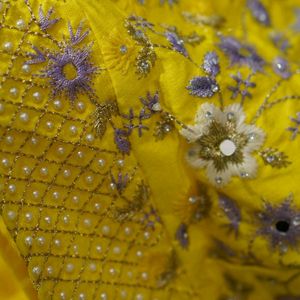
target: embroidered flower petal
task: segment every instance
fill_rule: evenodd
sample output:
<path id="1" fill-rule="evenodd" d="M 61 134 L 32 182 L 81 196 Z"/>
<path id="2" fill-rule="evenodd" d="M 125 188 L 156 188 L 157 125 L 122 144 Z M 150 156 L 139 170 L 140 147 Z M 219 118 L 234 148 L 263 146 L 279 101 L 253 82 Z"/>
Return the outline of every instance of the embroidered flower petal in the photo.
<path id="1" fill-rule="evenodd" d="M 204 98 L 208 97 L 209 98 L 213 96 L 219 89 L 219 87 L 215 79 L 212 78 L 207 76 L 202 76 L 204 77 L 195 77 L 190 81 L 190 85 L 186 87 L 190 92 L 191 95 L 198 97 Z"/>
<path id="2" fill-rule="evenodd" d="M 204 57 L 203 68 L 203 69 L 207 74 L 214 77 L 219 74 L 220 70 L 219 59 L 216 53 L 217 52 L 211 51 L 209 53 L 208 51 Z"/>
<path id="3" fill-rule="evenodd" d="M 182 54 L 187 57 L 189 56 L 184 44 L 184 42 L 176 33 L 168 31 L 168 32 L 165 33 L 165 35 L 167 39 L 170 43 L 173 49 L 178 52 Z"/>
<path id="4" fill-rule="evenodd" d="M 270 26 L 270 17 L 268 12 L 263 4 L 258 0 L 248 0 L 247 3 L 247 5 L 251 12 L 254 18 L 260 23 L 266 26 Z"/>

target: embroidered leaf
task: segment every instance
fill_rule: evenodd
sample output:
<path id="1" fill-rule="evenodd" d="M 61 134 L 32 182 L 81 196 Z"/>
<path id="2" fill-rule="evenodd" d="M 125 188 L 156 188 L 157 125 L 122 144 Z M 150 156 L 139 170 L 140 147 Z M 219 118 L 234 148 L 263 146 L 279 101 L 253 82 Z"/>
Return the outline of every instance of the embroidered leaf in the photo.
<path id="1" fill-rule="evenodd" d="M 288 156 L 283 152 L 278 151 L 277 149 L 269 148 L 264 150 L 260 153 L 260 154 L 265 164 L 268 165 L 272 166 L 274 168 L 284 168 L 288 166 L 292 162 L 288 161 Z"/>
<path id="2" fill-rule="evenodd" d="M 189 245 L 189 240 L 188 231 L 187 225 L 183 223 L 181 223 L 178 227 L 175 236 L 176 240 L 179 242 L 182 248 L 187 249 Z"/>
<path id="3" fill-rule="evenodd" d="M 40 6 L 39 9 L 39 23 L 41 30 L 45 31 L 51 27 L 55 24 L 60 20 L 60 18 L 50 19 L 50 18 L 54 11 L 54 9 L 52 8 L 49 9 L 45 15 L 42 9 L 42 6 Z"/>
<path id="4" fill-rule="evenodd" d="M 219 59 L 216 53 L 217 52 L 211 51 L 209 53 L 208 51 L 204 57 L 203 68 L 203 69 L 207 74 L 214 77 L 219 74 L 220 70 Z"/>
<path id="5" fill-rule="evenodd" d="M 204 76 L 200 77 L 195 77 L 190 81 L 190 85 L 186 87 L 190 92 L 191 95 L 199 97 L 204 98 L 208 97 L 209 98 L 213 96 L 218 90 L 219 92 L 219 87 L 215 79 L 212 78 L 207 76 Z"/>
<path id="6" fill-rule="evenodd" d="M 107 101 L 98 105 L 95 112 L 93 116 L 94 120 L 94 128 L 98 136 L 102 138 L 106 130 L 108 121 L 114 116 L 118 114 L 119 112 L 118 108 L 117 103 L 116 101 Z"/>
<path id="7" fill-rule="evenodd" d="M 266 26 L 270 26 L 270 18 L 269 14 L 266 9 L 264 5 L 258 0 L 248 0 L 247 3 L 247 5 L 251 12 L 254 18 L 260 23 Z"/>

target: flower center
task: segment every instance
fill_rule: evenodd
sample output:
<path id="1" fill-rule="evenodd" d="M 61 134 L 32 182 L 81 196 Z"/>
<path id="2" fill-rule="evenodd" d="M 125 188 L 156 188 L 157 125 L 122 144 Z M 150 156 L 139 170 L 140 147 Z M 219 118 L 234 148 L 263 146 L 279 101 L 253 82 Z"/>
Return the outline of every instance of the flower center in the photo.
<path id="1" fill-rule="evenodd" d="M 278 221 L 275 225 L 277 230 L 282 233 L 287 233 L 290 227 L 290 223 L 288 221 L 282 220 L 280 221 Z"/>
<path id="2" fill-rule="evenodd" d="M 219 146 L 220 150 L 224 156 L 230 156 L 234 154 L 237 148 L 233 141 L 232 141 L 228 139 L 224 139 Z"/>
<path id="3" fill-rule="evenodd" d="M 77 69 L 73 63 L 70 62 L 68 63 L 63 66 L 63 71 L 62 69 L 64 77 L 68 80 L 72 80 L 76 78 L 77 76 Z"/>

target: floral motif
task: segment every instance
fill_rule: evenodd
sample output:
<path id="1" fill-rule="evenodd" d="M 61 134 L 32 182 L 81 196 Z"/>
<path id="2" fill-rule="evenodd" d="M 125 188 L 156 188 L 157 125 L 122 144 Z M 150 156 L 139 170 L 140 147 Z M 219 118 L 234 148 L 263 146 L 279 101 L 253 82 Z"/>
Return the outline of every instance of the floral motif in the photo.
<path id="1" fill-rule="evenodd" d="M 229 224 L 229 228 L 234 231 L 234 232 L 236 236 L 238 235 L 239 225 L 241 221 L 241 213 L 239 208 L 235 202 L 227 196 L 224 194 L 219 194 L 219 205 L 224 212 L 227 217 L 228 217 L 230 223 Z"/>
<path id="2" fill-rule="evenodd" d="M 247 44 L 243 44 L 235 38 L 230 36 L 226 37 L 227 36 L 221 36 L 221 42 L 219 43 L 219 47 L 229 58 L 231 62 L 231 65 L 245 65 L 251 68 L 255 72 L 262 71 L 265 64 L 265 62 L 257 53 L 255 49 L 251 46 Z"/>
<path id="3" fill-rule="evenodd" d="M 291 163 L 288 159 L 287 155 L 283 152 L 281 152 L 276 149 L 270 148 L 268 148 L 260 152 L 260 154 L 263 159 L 265 164 L 268 165 L 269 165 L 275 168 L 282 168 L 286 167 Z"/>
<path id="4" fill-rule="evenodd" d="M 29 55 L 32 59 L 26 62 L 29 64 L 35 64 L 47 62 L 47 67 L 39 75 L 40 77 L 48 79 L 50 85 L 52 89 L 52 96 L 65 95 L 73 103 L 76 98 L 81 94 L 86 94 L 90 99 L 96 96 L 92 87 L 92 79 L 99 69 L 100 68 L 95 67 L 91 61 L 91 46 L 79 47 L 75 48 L 74 46 L 83 41 L 88 34 L 88 31 L 81 35 L 82 24 L 81 22 L 74 36 L 73 30 L 70 24 L 69 25 L 70 40 L 60 44 L 60 51 L 46 52 L 44 53 L 36 47 L 33 47 L 35 54 L 31 53 Z M 49 27 L 51 22 L 47 25 Z"/>
<path id="5" fill-rule="evenodd" d="M 183 39 L 182 39 L 174 32 L 167 31 L 165 34 L 165 35 L 167 39 L 170 43 L 173 49 L 178 52 L 182 54 L 187 57 L 189 56 L 187 51 L 185 47 Z"/>
<path id="6" fill-rule="evenodd" d="M 239 96 L 237 95 L 241 95 L 242 101 L 243 103 L 246 97 L 251 98 L 252 98 L 252 94 L 249 92 L 249 88 L 253 88 L 257 86 L 256 85 L 255 83 L 250 81 L 251 77 L 251 75 L 250 75 L 245 79 L 243 79 L 240 72 L 238 72 L 237 75 L 232 75 L 231 77 L 235 80 L 236 84 L 236 86 L 228 86 L 228 89 L 233 92 L 232 93 L 231 99 L 235 99 Z"/>
<path id="7" fill-rule="evenodd" d="M 300 239 L 300 211 L 292 205 L 293 197 L 291 194 L 289 197 L 279 204 L 272 204 L 268 202 L 264 202 L 264 209 L 257 214 L 258 222 L 259 229 L 257 231 L 257 235 L 266 237 L 268 239 L 270 246 L 273 250 L 277 248 L 282 252 L 284 252 L 289 248 L 297 248 L 298 243 Z"/>
<path id="8" fill-rule="evenodd" d="M 42 9 L 42 6 L 40 6 L 39 9 L 39 25 L 41 29 L 41 30 L 45 31 L 51 27 L 59 21 L 61 19 L 57 18 L 51 19 L 51 15 L 53 14 L 54 10 L 53 8 L 50 8 L 45 15 Z"/>
<path id="9" fill-rule="evenodd" d="M 248 0 L 247 3 L 247 5 L 251 12 L 254 18 L 260 23 L 266 26 L 270 26 L 271 22 L 270 21 L 270 17 L 264 5 L 258 0 Z"/>
<path id="10" fill-rule="evenodd" d="M 190 165 L 196 168 L 206 168 L 208 177 L 210 181 L 218 186 L 224 185 L 229 182 L 232 176 L 238 176 L 242 178 L 254 178 L 257 166 L 256 160 L 251 156 L 252 152 L 259 149 L 264 140 L 264 134 L 262 130 L 252 125 L 245 124 L 245 116 L 241 106 L 237 104 L 231 105 L 227 107 L 222 111 L 217 107 L 212 104 L 206 103 L 200 107 L 195 119 L 195 125 L 182 129 L 181 133 L 192 145 L 188 152 L 187 159 Z"/>

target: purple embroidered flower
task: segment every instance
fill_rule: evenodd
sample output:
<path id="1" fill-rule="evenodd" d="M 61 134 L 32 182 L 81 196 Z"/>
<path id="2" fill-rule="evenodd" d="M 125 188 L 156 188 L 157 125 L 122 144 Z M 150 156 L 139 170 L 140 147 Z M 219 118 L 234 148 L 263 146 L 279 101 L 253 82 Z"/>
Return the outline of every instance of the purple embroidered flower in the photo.
<path id="1" fill-rule="evenodd" d="M 49 9 L 45 15 L 42 9 L 42 6 L 40 6 L 39 9 L 39 25 L 41 29 L 41 30 L 45 31 L 51 27 L 55 24 L 60 20 L 59 18 L 51 19 L 50 18 L 54 11 L 54 9 L 52 8 Z"/>
<path id="2" fill-rule="evenodd" d="M 235 80 L 236 84 L 236 86 L 228 86 L 228 89 L 233 92 L 232 93 L 231 99 L 235 99 L 239 96 L 240 94 L 243 102 L 246 97 L 251 98 L 252 98 L 252 94 L 249 92 L 249 88 L 253 88 L 257 86 L 256 85 L 255 83 L 250 81 L 251 75 L 246 79 L 242 79 L 241 73 L 239 72 L 238 71 L 237 75 L 231 75 L 231 77 Z"/>
<path id="3" fill-rule="evenodd" d="M 294 127 L 288 127 L 288 129 L 287 130 L 292 132 L 291 140 L 294 140 L 297 136 L 299 134 L 300 118 L 300 112 L 297 112 L 296 117 L 297 118 L 290 117 L 290 120 L 295 123 Z"/>
<path id="4" fill-rule="evenodd" d="M 119 172 L 117 179 L 111 174 L 111 180 L 112 182 L 115 186 L 118 192 L 121 193 L 124 191 L 127 186 L 129 181 L 129 177 L 128 174 L 125 174 L 124 176 L 120 173 Z"/>
<path id="5" fill-rule="evenodd" d="M 130 134 L 128 131 L 128 130 L 119 129 L 115 129 L 114 134 L 114 140 L 116 145 L 122 154 L 127 154 L 129 155 L 131 148 L 131 144 L 128 138 Z"/>
<path id="6" fill-rule="evenodd" d="M 266 9 L 264 5 L 258 0 L 248 0 L 247 3 L 247 5 L 251 12 L 253 17 L 260 23 L 266 26 L 270 26 L 270 18 L 269 14 Z"/>
<path id="7" fill-rule="evenodd" d="M 178 241 L 183 249 L 187 249 L 189 245 L 189 241 L 188 228 L 186 224 L 182 223 L 178 226 L 178 228 L 175 235 L 176 240 Z"/>
<path id="8" fill-rule="evenodd" d="M 146 96 L 146 98 L 140 97 L 140 100 L 146 109 L 147 108 L 151 113 L 155 113 L 161 111 L 161 107 L 159 101 L 159 95 L 157 91 L 153 96 L 152 96 L 149 91 Z"/>
<path id="9" fill-rule="evenodd" d="M 284 79 L 288 79 L 291 75 L 291 74 L 290 70 L 289 65 L 286 59 L 279 57 L 278 57 L 274 59 L 273 64 L 273 68 L 274 72 Z"/>
<path id="10" fill-rule="evenodd" d="M 70 41 L 72 45 L 76 45 L 83 41 L 87 36 L 89 34 L 89 30 L 88 30 L 83 33 L 82 32 L 83 22 L 80 22 L 80 23 L 77 29 L 75 35 L 73 29 L 70 22 L 69 21 L 68 26 L 70 37 Z"/>
<path id="11" fill-rule="evenodd" d="M 272 249 L 279 248 L 281 252 L 287 251 L 288 247 L 293 248 L 297 248 L 298 243 L 300 239 L 300 211 L 293 206 L 292 205 L 292 197 L 291 195 L 280 204 L 274 205 L 268 202 L 264 203 L 264 211 L 258 212 L 257 216 L 259 225 L 259 229 L 257 231 L 257 235 L 263 236 L 267 238 Z"/>
<path id="12" fill-rule="evenodd" d="M 129 111 L 128 115 L 124 114 L 121 115 L 124 119 L 129 120 L 129 124 L 125 124 L 124 127 L 128 129 L 128 133 L 131 134 L 134 129 L 137 129 L 138 131 L 139 137 L 141 137 L 143 133 L 143 130 L 149 130 L 149 128 L 143 124 L 143 121 L 150 118 L 152 114 L 148 114 L 146 113 L 144 108 L 142 108 L 138 116 L 135 116 L 132 107 Z M 139 124 L 134 124 L 134 120 L 137 119 L 138 119 Z"/>
<path id="13" fill-rule="evenodd" d="M 183 39 L 182 39 L 174 32 L 167 31 L 165 34 L 165 35 L 167 39 L 170 43 L 173 49 L 178 52 L 182 54 L 186 57 L 188 57 L 189 56 L 187 51 L 185 47 Z"/>
<path id="14" fill-rule="evenodd" d="M 152 207 L 151 207 L 150 211 L 145 213 L 142 219 L 141 218 L 141 223 L 146 227 L 144 228 L 149 228 L 153 230 L 155 229 L 155 224 L 157 223 L 161 223 L 161 219 L 156 210 Z"/>
<path id="15" fill-rule="evenodd" d="M 258 55 L 256 51 L 253 47 L 246 44 L 243 44 L 233 37 L 226 37 L 222 36 L 221 41 L 218 46 L 229 58 L 231 62 L 231 65 L 246 65 L 251 68 L 254 72 L 258 71 L 262 71 L 265 64 L 265 61 Z"/>
<path id="16" fill-rule="evenodd" d="M 218 75 L 220 71 L 219 59 L 216 53 L 217 52 L 211 51 L 209 53 L 208 51 L 204 57 L 203 68 L 203 69 L 207 74 L 214 77 Z"/>
<path id="17" fill-rule="evenodd" d="M 224 194 L 219 194 L 219 205 L 221 209 L 222 209 L 229 220 L 229 227 L 234 231 L 236 236 L 238 235 L 239 225 L 241 221 L 241 213 L 239 208 L 235 202 Z"/>
<path id="18" fill-rule="evenodd" d="M 208 76 L 198 76 L 200 77 L 195 77 L 190 81 L 190 85 L 186 87 L 190 92 L 191 95 L 204 98 L 208 97 L 208 98 L 212 97 L 215 93 L 219 91 L 219 87 L 218 84 L 215 79 Z"/>
<path id="19" fill-rule="evenodd" d="M 37 64 L 42 63 L 46 61 L 46 56 L 36 47 L 34 46 L 32 47 L 35 52 L 35 54 L 33 53 L 28 53 L 28 56 L 32 58 L 32 59 L 26 62 L 26 64 Z"/>
<path id="20" fill-rule="evenodd" d="M 54 96 L 64 94 L 73 102 L 79 94 L 84 94 L 93 95 L 94 92 L 91 86 L 93 77 L 98 69 L 91 63 L 90 58 L 91 51 L 89 47 L 77 50 L 69 46 L 67 46 L 62 53 L 54 53 L 49 56 L 49 62 L 47 67 L 42 76 L 49 79 L 49 82 L 52 87 L 52 92 Z"/>

